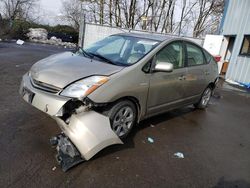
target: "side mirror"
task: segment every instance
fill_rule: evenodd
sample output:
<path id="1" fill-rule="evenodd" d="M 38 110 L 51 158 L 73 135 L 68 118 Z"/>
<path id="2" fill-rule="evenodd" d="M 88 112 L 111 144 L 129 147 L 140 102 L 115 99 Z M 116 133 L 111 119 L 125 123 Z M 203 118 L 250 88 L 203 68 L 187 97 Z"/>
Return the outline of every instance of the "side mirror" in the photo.
<path id="1" fill-rule="evenodd" d="M 159 62 L 155 65 L 154 72 L 172 72 L 173 70 L 173 64 L 172 63 L 164 62 Z"/>

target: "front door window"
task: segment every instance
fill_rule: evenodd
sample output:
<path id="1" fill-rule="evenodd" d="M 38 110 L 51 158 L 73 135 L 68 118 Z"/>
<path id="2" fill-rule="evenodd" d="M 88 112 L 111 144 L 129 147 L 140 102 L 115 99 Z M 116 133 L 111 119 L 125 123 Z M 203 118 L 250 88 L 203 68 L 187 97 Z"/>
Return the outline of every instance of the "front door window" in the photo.
<path id="1" fill-rule="evenodd" d="M 160 62 L 165 62 L 172 63 L 174 67 L 174 69 L 176 69 L 184 67 L 184 56 L 182 42 L 173 42 L 162 49 L 156 56 L 156 64 Z"/>

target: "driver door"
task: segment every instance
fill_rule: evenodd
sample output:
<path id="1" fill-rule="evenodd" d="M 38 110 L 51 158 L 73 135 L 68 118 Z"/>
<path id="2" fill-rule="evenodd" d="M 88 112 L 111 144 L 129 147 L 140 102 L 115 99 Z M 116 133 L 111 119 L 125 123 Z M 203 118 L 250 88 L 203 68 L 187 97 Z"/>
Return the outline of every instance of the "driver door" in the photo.
<path id="1" fill-rule="evenodd" d="M 182 41 L 176 41 L 171 43 L 164 47 L 156 54 L 154 62 L 155 65 L 160 62 L 165 62 L 172 63 L 174 68 L 172 72 L 152 72 L 150 78 L 150 84 L 148 97 L 147 110 L 147 115 L 149 116 L 154 115 L 181 106 L 186 102 L 183 102 L 184 94 L 185 77 L 187 73 L 187 70 L 184 64 L 185 58 L 185 54 Z"/>

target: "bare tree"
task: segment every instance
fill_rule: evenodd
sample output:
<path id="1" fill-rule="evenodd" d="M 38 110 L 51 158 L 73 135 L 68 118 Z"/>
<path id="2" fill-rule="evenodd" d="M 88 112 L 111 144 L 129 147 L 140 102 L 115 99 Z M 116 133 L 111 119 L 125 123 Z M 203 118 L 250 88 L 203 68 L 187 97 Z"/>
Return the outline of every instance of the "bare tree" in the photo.
<path id="1" fill-rule="evenodd" d="M 199 4 L 198 2 L 199 7 L 198 11 L 193 13 L 194 16 L 193 17 L 195 21 L 194 24 L 193 31 L 193 35 L 194 37 L 198 37 L 210 27 L 214 26 L 214 24 L 218 24 L 218 22 L 213 22 L 215 21 L 211 18 L 215 15 L 217 16 L 222 14 L 223 10 L 224 0 L 199 0 Z"/>
<path id="2" fill-rule="evenodd" d="M 100 10 L 99 17 L 99 22 L 102 26 L 104 22 L 104 0 L 98 0 L 100 1 L 99 6 L 100 7 L 99 10 Z"/>
<path id="3" fill-rule="evenodd" d="M 160 6 L 159 4 L 160 8 L 156 10 L 159 10 L 158 16 L 159 14 L 158 19 L 158 20 L 159 21 L 155 22 L 154 27 L 155 31 L 158 31 L 158 29 L 160 25 L 162 19 L 163 13 L 164 8 L 165 10 L 165 6 L 167 2 L 166 0 L 162 0 Z"/>
<path id="4" fill-rule="evenodd" d="M 124 20 L 124 22 L 123 22 L 126 28 L 129 28 L 134 29 L 136 25 L 135 26 L 135 21 L 136 17 L 135 19 L 137 8 L 137 0 L 132 0 L 128 1 L 126 0 L 121 0 L 119 4 L 121 12 L 121 19 L 119 20 Z"/>
<path id="5" fill-rule="evenodd" d="M 113 5 L 113 1 L 111 0 L 109 0 L 109 23 L 111 27 L 112 25 L 113 20 L 112 22 L 113 11 L 112 9 Z"/>
<path id="6" fill-rule="evenodd" d="M 178 33 L 178 35 L 184 34 L 185 33 L 185 29 L 189 29 L 190 28 L 191 16 L 191 12 L 195 10 L 193 10 L 195 6 L 198 2 L 197 1 L 187 0 L 181 0 L 181 6 L 177 8 L 179 8 L 181 9 L 180 20 L 175 24 L 177 25 L 173 31 L 173 33 Z M 189 28 L 185 28 L 188 26 L 189 26 Z"/>
<path id="7" fill-rule="evenodd" d="M 165 33 L 167 33 L 172 32 L 173 28 L 173 22 L 174 14 L 175 4 L 175 0 L 169 0 L 168 3 L 167 8 L 166 6 L 166 11 L 164 16 L 164 20 L 161 31 L 163 33 L 165 29 Z"/>
<path id="8" fill-rule="evenodd" d="M 69 0 L 63 0 L 62 3 L 62 8 L 61 12 L 66 19 L 74 28 L 78 30 L 80 25 L 81 11 L 81 1 L 77 0 L 73 0 L 67 1 Z"/>
<path id="9" fill-rule="evenodd" d="M 151 8 L 153 5 L 154 1 L 152 0 L 143 0 L 143 9 L 142 13 L 140 9 L 137 9 L 136 15 L 137 13 L 137 18 L 135 22 L 136 27 L 139 23 L 140 24 L 140 28 L 144 29 L 145 31 L 150 24 L 151 26 L 151 22 L 152 21 L 148 22 L 149 21 L 148 17 L 149 18 L 150 13 L 149 13 Z"/>
<path id="10" fill-rule="evenodd" d="M 114 3 L 115 8 L 114 6 L 115 13 L 114 11 L 115 19 L 115 25 L 119 27 L 123 26 L 122 25 L 121 14 L 121 10 L 119 0 L 115 0 Z"/>
<path id="11" fill-rule="evenodd" d="M 140 28 L 157 32 L 181 34 L 185 34 L 193 32 L 193 36 L 197 37 L 207 32 L 214 32 L 219 23 L 223 7 L 222 2 L 225 0 L 82 0 L 84 8 L 85 17 L 87 22 L 93 22 L 99 24 L 114 25 L 118 27 L 133 29 Z M 79 28 L 79 24 L 81 12 L 80 5 L 80 0 L 63 0 L 63 7 L 62 12 L 70 23 L 77 29 Z"/>
<path id="12" fill-rule="evenodd" d="M 32 15 L 32 11 L 38 1 L 39 0 L 1 0 L 2 3 L 3 15 L 5 18 L 13 21 L 16 19 L 22 19 L 24 20 L 31 19 Z"/>
<path id="13" fill-rule="evenodd" d="M 179 24 L 179 30 L 178 34 L 180 35 L 182 27 L 182 23 L 184 19 L 184 12 L 186 8 L 187 1 L 185 0 L 183 0 L 182 3 L 181 16 Z"/>

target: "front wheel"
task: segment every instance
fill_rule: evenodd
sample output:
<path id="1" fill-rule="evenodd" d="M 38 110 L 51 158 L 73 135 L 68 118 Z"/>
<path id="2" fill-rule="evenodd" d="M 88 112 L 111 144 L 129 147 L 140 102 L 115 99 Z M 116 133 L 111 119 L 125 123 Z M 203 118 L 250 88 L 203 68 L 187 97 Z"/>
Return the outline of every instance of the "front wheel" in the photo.
<path id="1" fill-rule="evenodd" d="M 104 114 L 108 116 L 110 119 L 111 127 L 114 132 L 122 139 L 126 137 L 130 132 L 136 121 L 136 106 L 131 101 L 127 100 L 123 100 L 116 103 L 107 111 Z"/>
<path id="2" fill-rule="evenodd" d="M 194 107 L 201 109 L 205 109 L 207 106 L 210 100 L 212 94 L 212 90 L 211 87 L 207 87 L 203 93 L 199 102 L 193 105 L 196 106 Z"/>

